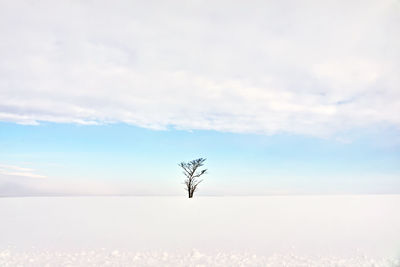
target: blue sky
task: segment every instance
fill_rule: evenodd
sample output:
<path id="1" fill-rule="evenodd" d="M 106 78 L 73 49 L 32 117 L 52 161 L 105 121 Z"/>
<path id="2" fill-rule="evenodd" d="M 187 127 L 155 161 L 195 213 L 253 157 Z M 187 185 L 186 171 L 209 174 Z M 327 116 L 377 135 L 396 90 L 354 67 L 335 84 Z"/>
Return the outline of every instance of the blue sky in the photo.
<path id="1" fill-rule="evenodd" d="M 206 157 L 208 172 L 198 194 L 207 195 L 312 194 L 334 193 L 338 194 L 361 193 L 400 193 L 400 145 L 395 143 L 387 143 L 384 138 L 394 134 L 378 135 L 373 132 L 368 135 L 358 136 L 356 141 L 348 142 L 295 135 L 276 135 L 238 134 L 213 131 L 151 130 L 124 124 L 98 125 L 89 126 L 85 125 L 43 123 L 34 126 L 0 123 L 0 144 L 0 170 L 3 176 L 11 172 L 10 166 L 31 169 L 25 172 L 19 172 L 15 175 L 8 175 L 8 187 L 14 182 L 14 193 L 27 194 L 150 194 L 173 195 L 184 193 L 182 185 L 183 178 L 178 163 L 200 157 Z M 27 178 L 29 183 L 30 188 L 19 188 Z M 3 186 L 3 194 L 12 194 Z M 30 173 L 44 177 L 29 177 Z"/>
<path id="2" fill-rule="evenodd" d="M 0 1 L 0 137 L 0 195 L 90 194 L 181 194 L 181 178 L 177 162 L 206 156 L 209 174 L 199 193 L 213 195 L 236 194 L 371 193 L 399 193 L 400 95 L 400 4 L 399 0 L 271 1 L 135 1 L 127 0 L 105 1 L 22 1 Z"/>

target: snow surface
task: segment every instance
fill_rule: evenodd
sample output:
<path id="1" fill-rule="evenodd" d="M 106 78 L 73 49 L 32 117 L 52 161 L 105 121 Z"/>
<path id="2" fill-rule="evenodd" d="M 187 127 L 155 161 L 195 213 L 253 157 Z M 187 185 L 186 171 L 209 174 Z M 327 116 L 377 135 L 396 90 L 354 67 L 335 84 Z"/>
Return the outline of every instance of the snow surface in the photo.
<path id="1" fill-rule="evenodd" d="M 257 197 L 200 197 L 192 199 L 181 197 L 49 197 L 27 198 L 0 198 L 0 266 L 400 266 L 400 195 L 366 195 L 362 196 L 279 196 Z"/>

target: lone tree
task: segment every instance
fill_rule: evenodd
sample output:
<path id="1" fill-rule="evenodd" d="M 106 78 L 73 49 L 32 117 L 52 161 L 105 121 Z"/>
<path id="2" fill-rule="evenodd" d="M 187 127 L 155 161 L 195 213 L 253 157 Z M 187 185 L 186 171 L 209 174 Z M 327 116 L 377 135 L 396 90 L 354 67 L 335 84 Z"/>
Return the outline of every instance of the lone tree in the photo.
<path id="1" fill-rule="evenodd" d="M 186 177 L 187 177 L 184 182 L 186 186 L 185 188 L 188 192 L 188 198 L 192 198 L 194 193 L 197 189 L 197 186 L 204 180 L 199 180 L 198 178 L 202 175 L 206 173 L 207 169 L 199 170 L 198 170 L 204 163 L 206 159 L 204 158 L 199 158 L 186 163 L 187 162 L 182 162 L 178 165 L 183 168 L 183 172 Z"/>

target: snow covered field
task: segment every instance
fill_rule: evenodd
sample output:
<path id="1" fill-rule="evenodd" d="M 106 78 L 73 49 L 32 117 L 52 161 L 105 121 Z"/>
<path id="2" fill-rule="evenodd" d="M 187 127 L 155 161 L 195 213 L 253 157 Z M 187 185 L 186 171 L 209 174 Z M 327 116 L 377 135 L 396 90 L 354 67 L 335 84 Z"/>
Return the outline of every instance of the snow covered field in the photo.
<path id="1" fill-rule="evenodd" d="M 400 195 L 371 195 L 367 196 L 279 196 L 257 197 L 200 197 L 192 199 L 181 197 L 49 197 L 27 198 L 0 198 L 0 266 L 400 266 Z"/>

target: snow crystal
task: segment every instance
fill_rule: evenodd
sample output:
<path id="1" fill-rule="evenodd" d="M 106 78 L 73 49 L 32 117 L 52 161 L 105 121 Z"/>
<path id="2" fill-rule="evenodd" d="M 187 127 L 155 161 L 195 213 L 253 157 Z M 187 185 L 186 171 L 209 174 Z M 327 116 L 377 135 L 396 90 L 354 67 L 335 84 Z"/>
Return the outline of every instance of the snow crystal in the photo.
<path id="1" fill-rule="evenodd" d="M 76 267 L 107 266 L 209 266 L 258 266 L 279 267 L 283 266 L 290 267 L 301 267 L 301 266 L 314 267 L 398 267 L 400 263 L 399 259 L 381 258 L 377 259 L 367 258 L 363 256 L 348 258 L 322 257 L 316 257 L 310 258 L 292 255 L 275 255 L 267 257 L 244 253 L 228 253 L 206 254 L 195 250 L 187 254 L 174 253 L 168 252 L 124 252 L 114 251 L 108 252 L 103 250 L 95 251 L 91 253 L 82 252 L 74 253 L 42 251 L 20 252 L 6 250 L 0 252 L 0 266 L 8 267 L 19 266 L 36 267 L 49 266 L 72 266 Z"/>

